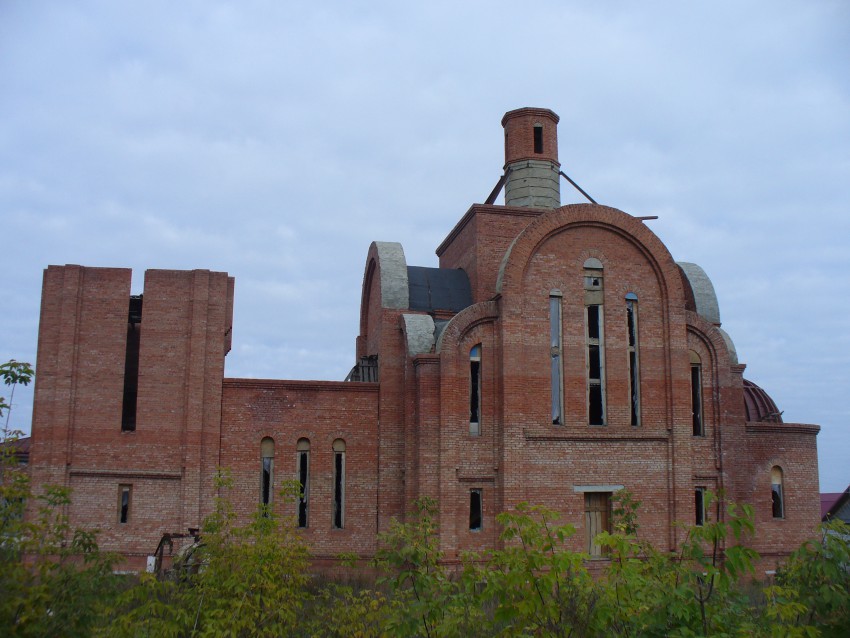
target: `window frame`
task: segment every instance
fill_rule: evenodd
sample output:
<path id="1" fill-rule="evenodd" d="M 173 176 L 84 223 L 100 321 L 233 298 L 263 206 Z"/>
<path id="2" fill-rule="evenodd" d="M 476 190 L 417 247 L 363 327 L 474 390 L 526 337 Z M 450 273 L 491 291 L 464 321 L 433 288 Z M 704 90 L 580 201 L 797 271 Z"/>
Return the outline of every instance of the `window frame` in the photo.
<path id="1" fill-rule="evenodd" d="M 604 304 L 585 304 L 586 377 L 587 381 L 586 400 L 588 426 L 603 427 L 608 424 L 606 405 L 604 329 Z M 596 336 L 591 336 L 591 327 L 593 327 Z M 596 371 L 598 376 L 590 376 Z M 595 322 L 593 316 L 595 314 Z"/>
<path id="2" fill-rule="evenodd" d="M 552 425 L 561 426 L 565 425 L 564 408 L 563 375 L 563 297 L 560 290 L 551 290 L 549 294 L 549 341 L 551 409 L 550 413 Z"/>
<path id="3" fill-rule="evenodd" d="M 260 494 L 260 505 L 267 508 L 272 507 L 274 500 L 274 464 L 275 446 L 274 439 L 270 437 L 264 437 L 261 441 Z"/>
<path id="4" fill-rule="evenodd" d="M 701 359 L 697 353 L 691 350 L 689 353 L 690 359 L 690 377 L 692 420 L 692 432 L 694 437 L 705 437 L 706 433 L 705 420 L 703 390 L 703 375 Z"/>
<path id="5" fill-rule="evenodd" d="M 470 407 L 469 436 L 481 436 L 482 408 L 482 344 L 478 343 L 470 349 Z"/>
<path id="6" fill-rule="evenodd" d="M 118 484 L 118 525 L 125 525 L 130 523 L 132 508 L 132 498 L 133 484 Z M 126 504 L 124 497 L 126 493 Z"/>
<path id="7" fill-rule="evenodd" d="M 302 437 L 297 441 L 296 448 L 296 479 L 299 485 L 299 493 L 296 505 L 296 524 L 298 528 L 305 529 L 309 527 L 310 468 L 310 440 Z"/>
<path id="8" fill-rule="evenodd" d="M 588 426 L 603 427 L 608 425 L 606 390 L 606 367 L 604 293 L 604 266 L 599 259 L 592 257 L 585 260 L 583 268 L 584 308 L 585 366 L 586 389 L 585 396 L 586 419 Z M 594 372 L 598 376 L 591 376 Z"/>
<path id="9" fill-rule="evenodd" d="M 483 488 L 473 488 L 469 490 L 470 501 L 469 499 L 469 531 L 476 533 L 483 531 Z M 477 526 L 474 525 L 477 518 Z"/>
<path id="10" fill-rule="evenodd" d="M 698 486 L 694 488 L 694 504 L 695 508 L 694 521 L 694 526 L 704 526 L 708 520 L 706 502 L 706 488 L 702 486 Z"/>
<path id="11" fill-rule="evenodd" d="M 629 371 L 629 389 L 630 425 L 637 427 L 641 425 L 640 363 L 639 344 L 638 298 L 635 293 L 630 292 L 625 295 L 627 319 L 627 352 Z"/>
<path id="12" fill-rule="evenodd" d="M 331 523 L 333 529 L 345 529 L 345 463 L 346 445 L 344 439 L 336 439 L 333 443 L 333 474 L 332 497 L 332 519 Z"/>
<path id="13" fill-rule="evenodd" d="M 784 471 L 780 465 L 775 465 L 771 467 L 771 504 L 772 518 L 775 520 L 784 520 L 786 516 L 784 481 Z"/>
<path id="14" fill-rule="evenodd" d="M 613 528 L 613 491 L 589 490 L 584 492 L 585 545 L 585 550 L 591 559 L 601 559 L 606 557 L 603 547 L 593 542 L 597 535 L 604 531 L 612 534 Z"/>

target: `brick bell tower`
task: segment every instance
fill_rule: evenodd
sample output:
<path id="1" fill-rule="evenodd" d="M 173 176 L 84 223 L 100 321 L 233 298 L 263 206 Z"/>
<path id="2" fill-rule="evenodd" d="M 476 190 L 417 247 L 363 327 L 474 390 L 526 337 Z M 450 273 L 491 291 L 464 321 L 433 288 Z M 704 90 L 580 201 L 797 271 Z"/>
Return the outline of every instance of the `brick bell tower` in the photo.
<path id="1" fill-rule="evenodd" d="M 509 207 L 527 207 L 552 209 L 560 206 L 560 165 L 558 159 L 557 125 L 560 116 L 548 109 L 527 107 L 507 112 L 501 122 L 505 132 L 505 169 L 507 176 L 505 191 L 505 205 Z"/>

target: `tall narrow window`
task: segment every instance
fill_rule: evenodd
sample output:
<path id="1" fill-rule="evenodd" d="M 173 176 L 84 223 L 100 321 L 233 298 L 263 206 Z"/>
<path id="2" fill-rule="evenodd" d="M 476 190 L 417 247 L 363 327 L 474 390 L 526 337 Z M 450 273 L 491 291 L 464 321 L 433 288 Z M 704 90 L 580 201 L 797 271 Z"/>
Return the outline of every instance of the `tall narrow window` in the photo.
<path id="1" fill-rule="evenodd" d="M 299 528 L 308 528 L 309 479 L 309 464 L 310 444 L 309 440 L 305 438 L 300 438 L 297 443 L 297 472 L 299 487 L 299 491 L 297 511 L 297 522 Z"/>
<path id="2" fill-rule="evenodd" d="M 261 478 L 260 499 L 262 506 L 268 506 L 272 504 L 273 486 L 274 445 L 274 439 L 266 437 L 261 440 Z"/>
<path id="3" fill-rule="evenodd" d="M 562 374 L 562 322 L 561 318 L 562 308 L 562 299 L 560 291 L 551 291 L 549 299 L 550 333 L 551 401 L 551 413 L 552 423 L 556 425 L 563 425 L 563 401 L 562 390 L 563 386 L 561 378 Z"/>
<path id="4" fill-rule="evenodd" d="M 602 547 L 595 543 L 596 536 L 603 532 L 611 532 L 612 509 L 610 492 L 585 492 L 585 515 L 586 545 L 587 553 L 594 557 L 603 556 Z"/>
<path id="5" fill-rule="evenodd" d="M 482 527 L 482 489 L 471 489 L 470 494 L 469 519 L 469 527 L 470 531 L 480 531 Z"/>
<path id="6" fill-rule="evenodd" d="M 781 519 L 785 517 L 784 504 L 783 471 L 779 466 L 774 466 L 771 470 L 772 513 L 773 518 Z"/>
<path id="7" fill-rule="evenodd" d="M 597 258 L 590 258 L 584 262 L 584 296 L 586 320 L 586 351 L 588 424 L 593 425 L 606 425 L 605 391 L 603 307 L 603 264 Z"/>
<path id="8" fill-rule="evenodd" d="M 345 488 L 345 441 L 338 439 L 333 442 L 334 458 L 333 483 L 333 520 L 332 524 L 333 528 L 340 529 L 344 528 L 344 510 Z"/>
<path id="9" fill-rule="evenodd" d="M 587 319 L 587 344 L 588 378 L 588 412 L 590 425 L 605 425 L 603 380 L 602 323 L 602 305 L 590 305 L 586 307 Z"/>
<path id="10" fill-rule="evenodd" d="M 479 343 L 470 350 L 470 411 L 469 434 L 477 437 L 480 433 L 481 403 L 481 346 Z"/>
<path id="11" fill-rule="evenodd" d="M 135 431 L 136 424 L 140 339 L 143 297 L 139 295 L 130 297 L 129 304 L 127 336 L 125 352 L 125 363 L 121 431 Z"/>
<path id="12" fill-rule="evenodd" d="M 538 124 L 533 126 L 533 134 L 534 154 L 543 154 L 543 126 Z"/>
<path id="13" fill-rule="evenodd" d="M 129 522 L 132 496 L 132 485 L 119 485 L 118 496 L 118 522 L 121 524 L 125 524 Z"/>
<path id="14" fill-rule="evenodd" d="M 628 336 L 629 382 L 630 424 L 634 426 L 640 425 L 640 385 L 639 364 L 637 295 L 631 292 L 626 295 L 627 330 Z"/>
<path id="15" fill-rule="evenodd" d="M 694 352 L 690 351 L 691 369 L 691 395 L 693 436 L 704 436 L 705 433 L 704 426 L 702 404 L 702 378 L 700 357 Z"/>
<path id="16" fill-rule="evenodd" d="M 694 493 L 695 515 L 695 526 L 704 526 L 706 519 L 705 488 L 701 487 L 696 487 Z"/>

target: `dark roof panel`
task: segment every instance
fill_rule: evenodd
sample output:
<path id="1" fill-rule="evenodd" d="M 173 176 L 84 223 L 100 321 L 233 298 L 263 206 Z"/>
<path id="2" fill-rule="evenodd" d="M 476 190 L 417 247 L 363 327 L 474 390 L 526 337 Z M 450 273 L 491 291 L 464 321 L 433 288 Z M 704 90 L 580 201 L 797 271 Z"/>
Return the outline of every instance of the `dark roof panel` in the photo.
<path id="1" fill-rule="evenodd" d="M 408 266 L 409 309 L 430 312 L 439 310 L 457 312 L 472 304 L 471 287 L 466 273 L 460 269 L 447 269 L 412 266 Z"/>

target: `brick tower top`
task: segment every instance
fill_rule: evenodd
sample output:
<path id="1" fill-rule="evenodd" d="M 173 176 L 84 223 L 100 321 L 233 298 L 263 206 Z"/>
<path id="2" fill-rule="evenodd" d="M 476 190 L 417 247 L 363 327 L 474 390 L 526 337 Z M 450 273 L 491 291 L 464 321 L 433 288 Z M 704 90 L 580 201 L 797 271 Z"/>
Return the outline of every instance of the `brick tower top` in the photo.
<path id="1" fill-rule="evenodd" d="M 526 107 L 507 112 L 502 119 L 505 135 L 505 170 L 509 172 L 505 192 L 505 204 L 509 206 L 543 208 L 555 208 L 560 206 L 560 166 L 558 159 L 557 125 L 560 117 L 549 109 Z"/>
<path id="2" fill-rule="evenodd" d="M 558 164 L 558 152 L 557 125 L 560 119 L 558 115 L 549 109 L 526 107 L 507 112 L 502 118 L 501 123 L 505 131 L 505 167 L 519 160 L 548 160 Z"/>

